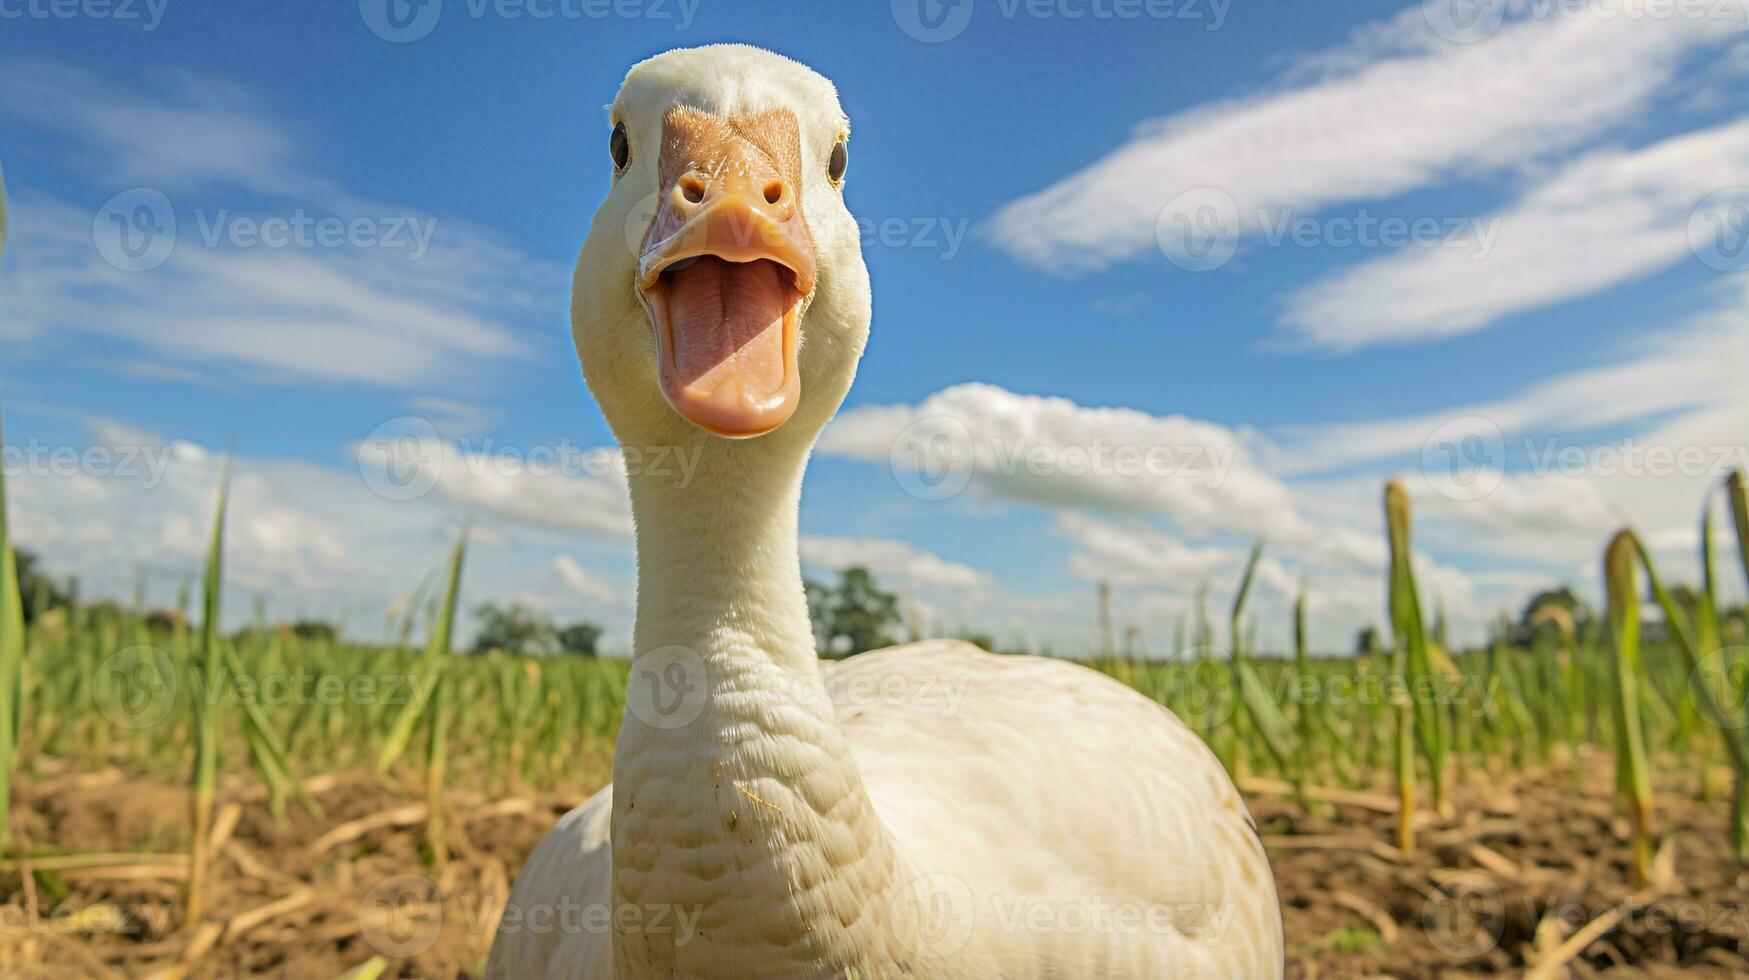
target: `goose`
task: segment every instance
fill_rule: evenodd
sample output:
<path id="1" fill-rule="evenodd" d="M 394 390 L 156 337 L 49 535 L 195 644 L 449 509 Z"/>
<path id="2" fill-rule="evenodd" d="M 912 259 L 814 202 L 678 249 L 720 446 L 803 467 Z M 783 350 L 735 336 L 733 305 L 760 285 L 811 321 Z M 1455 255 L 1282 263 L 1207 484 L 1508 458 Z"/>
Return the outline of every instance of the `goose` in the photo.
<path id="1" fill-rule="evenodd" d="M 715 45 L 664 52 L 632 68 L 611 107 L 612 187 L 596 213 L 574 273 L 573 334 L 587 384 L 626 455 L 658 447 L 697 456 L 690 481 L 660 468 L 627 473 L 635 530 L 637 586 L 632 666 L 609 786 L 563 817 L 524 863 L 504 907 L 486 969 L 491 978 L 1006 978 L 1280 978 L 1285 970 L 1280 911 L 1266 855 L 1241 795 L 1203 741 L 1161 705 L 1088 668 L 1050 658 L 992 655 L 963 642 L 928 641 L 866 653 L 824 666 L 817 657 L 798 556 L 798 504 L 809 451 L 849 389 L 871 325 L 871 292 L 856 223 L 843 200 L 850 128 L 831 82 L 798 62 L 751 46 Z"/>

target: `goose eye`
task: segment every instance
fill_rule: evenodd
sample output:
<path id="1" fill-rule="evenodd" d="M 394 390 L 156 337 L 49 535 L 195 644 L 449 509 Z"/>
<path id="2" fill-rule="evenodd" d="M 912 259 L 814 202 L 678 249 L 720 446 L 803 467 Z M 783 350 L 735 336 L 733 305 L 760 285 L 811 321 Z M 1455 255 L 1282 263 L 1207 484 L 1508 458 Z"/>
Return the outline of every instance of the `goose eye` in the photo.
<path id="1" fill-rule="evenodd" d="M 847 151 L 847 141 L 840 140 L 832 149 L 828 165 L 828 175 L 831 182 L 837 184 L 843 181 L 848 164 Z"/>
<path id="2" fill-rule="evenodd" d="M 630 147 L 625 125 L 622 121 L 615 125 L 610 138 L 610 149 L 616 171 L 623 171 L 630 162 Z"/>

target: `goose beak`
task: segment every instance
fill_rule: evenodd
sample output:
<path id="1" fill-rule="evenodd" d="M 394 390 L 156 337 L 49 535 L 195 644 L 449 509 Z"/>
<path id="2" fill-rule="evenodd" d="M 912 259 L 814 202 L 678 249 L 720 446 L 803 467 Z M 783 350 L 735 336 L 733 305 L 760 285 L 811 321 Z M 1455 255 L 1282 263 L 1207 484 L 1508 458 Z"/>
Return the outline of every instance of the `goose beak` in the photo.
<path id="1" fill-rule="evenodd" d="M 814 292 L 816 265 L 813 243 L 801 213 L 797 175 L 784 173 L 741 138 L 732 136 L 713 146 L 690 146 L 687 161 L 712 160 L 710 169 L 687 165 L 666 182 L 639 257 L 638 288 L 653 329 L 663 397 L 678 414 L 711 433 L 734 438 L 756 437 L 776 429 L 792 416 L 801 398 L 797 359 L 800 319 Z"/>

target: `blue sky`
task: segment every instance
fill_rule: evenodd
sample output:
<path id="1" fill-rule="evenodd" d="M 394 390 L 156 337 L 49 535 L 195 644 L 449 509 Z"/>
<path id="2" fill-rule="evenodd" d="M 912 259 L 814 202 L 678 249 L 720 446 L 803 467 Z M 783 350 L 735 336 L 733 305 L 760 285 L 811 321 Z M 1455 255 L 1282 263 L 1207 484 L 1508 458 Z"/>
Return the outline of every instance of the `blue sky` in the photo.
<path id="1" fill-rule="evenodd" d="M 547 473 L 490 464 L 490 452 L 557 448 L 575 462 L 611 439 L 581 383 L 566 321 L 571 265 L 610 176 L 604 107 L 630 64 L 669 47 L 743 40 L 798 58 L 835 80 L 854 127 L 847 201 L 864 222 L 877 315 L 857 385 L 817 455 L 803 504 L 804 557 L 816 572 L 860 562 L 904 590 L 929 631 L 974 627 L 1029 646 L 1080 653 L 1093 636 L 1093 582 L 1113 582 L 1116 619 L 1162 652 L 1200 582 L 1223 604 L 1254 533 L 1271 541 L 1257 606 L 1262 637 L 1279 637 L 1290 592 L 1309 581 L 1318 646 L 1338 650 L 1382 608 L 1381 481 L 1402 475 L 1419 505 L 1424 580 L 1468 635 L 1542 585 L 1566 580 L 1594 594 L 1596 557 L 1609 530 L 1631 520 L 1689 575 L 1704 490 L 1749 454 L 1749 253 L 1749 5 L 1740 0 L 1662 4 L 1479 0 L 1312 5 L 1276 0 L 958 0 L 852 4 L 443 0 L 417 9 L 397 44 L 381 3 L 202 5 L 170 0 L 121 8 L 0 0 L 0 151 L 13 213 L 0 284 L 0 383 L 19 537 L 92 593 L 126 594 L 142 573 L 161 602 L 196 563 L 220 453 L 234 442 L 240 463 L 232 558 L 237 615 L 262 591 L 274 615 L 340 615 L 365 636 L 434 563 L 465 516 L 479 528 L 469 596 L 534 602 L 563 618 L 596 618 L 624 646 L 632 583 L 623 492 L 611 473 L 580 464 Z M 950 418 L 956 493 L 932 500 L 893 449 Z M 434 465 L 424 494 L 378 493 L 383 435 L 412 432 Z M 1081 472 L 1072 465 L 1098 447 L 1164 451 L 1140 471 Z M 332 241 L 257 242 L 277 218 L 355 228 Z M 168 254 L 118 251 L 125 225 L 144 216 Z"/>

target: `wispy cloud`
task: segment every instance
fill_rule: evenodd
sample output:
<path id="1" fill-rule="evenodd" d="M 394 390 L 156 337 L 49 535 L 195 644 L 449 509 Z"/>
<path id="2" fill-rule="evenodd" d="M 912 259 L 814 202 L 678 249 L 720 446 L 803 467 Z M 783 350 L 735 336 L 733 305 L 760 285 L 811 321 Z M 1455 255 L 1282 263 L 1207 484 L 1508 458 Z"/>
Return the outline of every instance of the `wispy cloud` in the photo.
<path id="1" fill-rule="evenodd" d="M 1345 351 L 1375 344 L 1434 340 L 1480 330 L 1510 314 L 1595 292 L 1695 257 L 1690 224 L 1708 217 L 1695 212 L 1705 199 L 1724 193 L 1708 206 L 1724 216 L 1727 206 L 1749 207 L 1749 189 L 1739 185 L 1749 169 L 1749 120 L 1677 137 L 1638 151 L 1604 150 L 1568 165 L 1488 221 L 1499 229 L 1491 248 L 1481 255 L 1452 249 L 1404 249 L 1336 274 L 1289 297 L 1284 322 L 1300 340 L 1317 347 Z"/>
<path id="2" fill-rule="evenodd" d="M 125 87 L 87 71 L 37 59 L 0 63 L 0 82 L 16 95 L 0 108 L 27 128 L 54 134 L 67 149 L 67 165 L 87 168 L 117 196 L 99 212 L 17 188 L 9 262 L 0 272 L 8 333 L 40 343 L 65 332 L 126 339 L 136 348 L 123 360 L 164 373 L 222 366 L 242 369 L 251 383 L 326 382 L 407 388 L 478 378 L 496 366 L 528 356 L 531 346 L 519 324 L 554 315 L 562 305 L 563 270 L 525 255 L 472 223 L 360 197 L 303 163 L 314 152 L 239 89 L 222 81 L 185 74 L 162 75 L 156 85 Z M 123 237 L 147 249 L 117 251 Z"/>
<path id="3" fill-rule="evenodd" d="M 1718 308 L 1677 327 L 1649 333 L 1647 339 L 1598 366 L 1557 373 L 1509 397 L 1452 406 L 1442 410 L 1366 422 L 1296 427 L 1276 432 L 1282 453 L 1278 464 L 1287 473 L 1322 473 L 1367 462 L 1402 460 L 1419 456 L 1433 434 L 1457 421 L 1472 419 L 1510 436 L 1524 437 L 1544 432 L 1584 433 L 1632 423 L 1647 423 L 1667 414 L 1699 412 L 1736 405 L 1749 411 L 1749 391 L 1744 384 L 1741 365 L 1749 362 L 1749 288 L 1729 281 L 1720 287 Z"/>
<path id="4" fill-rule="evenodd" d="M 1467 44 L 1447 43 L 1431 33 L 1419 5 L 1321 60 L 1304 61 L 1285 86 L 1250 97 L 1207 105 L 1141 125 L 1129 142 L 1083 170 L 1002 208 L 988 224 L 989 239 L 1026 263 L 1061 271 L 1095 271 L 1120 260 L 1157 251 L 1156 219 L 1177 195 L 1199 188 L 1219 188 L 1237 203 L 1237 234 L 1257 233 L 1268 213 L 1308 213 L 1343 203 L 1383 199 L 1466 175 L 1487 174 L 1548 160 L 1621 123 L 1652 102 L 1692 50 L 1731 37 L 1740 24 L 1729 16 L 1651 19 L 1600 16 L 1594 11 L 1545 19 L 1514 18 L 1488 39 Z"/>
<path id="5" fill-rule="evenodd" d="M 989 587 L 992 583 L 990 576 L 961 563 L 946 560 L 907 542 L 898 540 L 806 535 L 799 541 L 803 563 L 841 571 L 851 567 L 864 567 L 885 582 L 890 581 L 913 588 L 975 590 Z"/>

